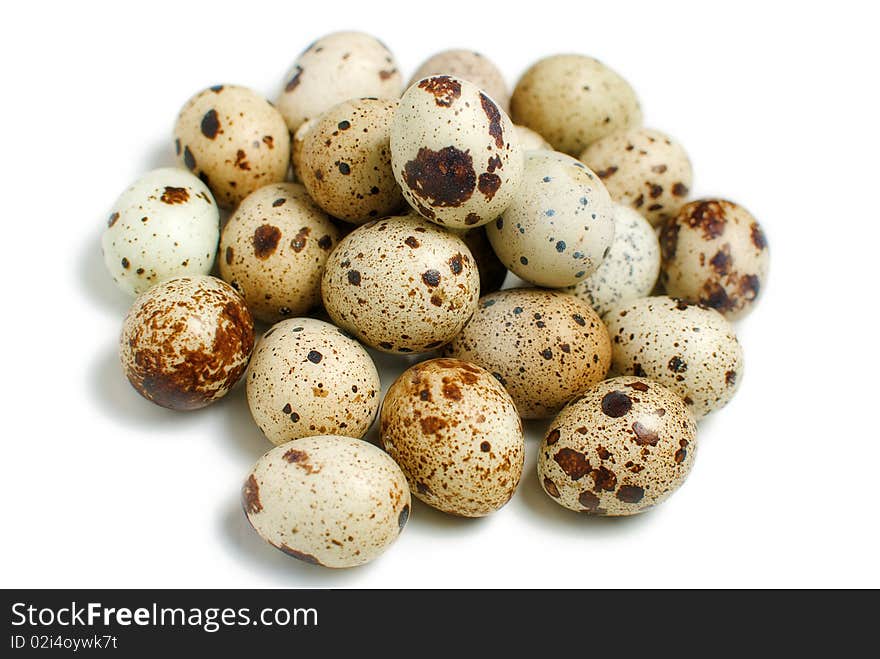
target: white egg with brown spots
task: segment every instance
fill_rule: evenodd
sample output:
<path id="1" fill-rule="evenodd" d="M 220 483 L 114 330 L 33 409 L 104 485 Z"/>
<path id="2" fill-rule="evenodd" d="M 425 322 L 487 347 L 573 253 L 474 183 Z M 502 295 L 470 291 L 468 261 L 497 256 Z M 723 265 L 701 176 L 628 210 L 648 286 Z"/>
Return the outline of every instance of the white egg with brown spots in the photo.
<path id="1" fill-rule="evenodd" d="M 523 174 L 523 156 L 513 125 L 504 111 L 473 83 L 446 74 L 422 79 L 403 94 L 391 128 L 391 149 L 394 174 L 408 203 L 424 217 L 436 223 L 455 228 L 477 227 L 492 221 L 506 209 L 517 192 Z"/>
<path id="2" fill-rule="evenodd" d="M 381 415 L 381 441 L 388 454 L 400 465 L 415 496 L 431 506 L 448 513 L 466 517 L 481 517 L 500 509 L 513 496 L 521 477 L 524 460 L 524 439 L 520 420 L 511 397 L 494 377 L 483 369 L 463 361 L 451 359 L 435 359 L 409 367 L 391 386 L 383 403 Z"/>
<path id="3" fill-rule="evenodd" d="M 422 63 L 413 75 L 409 83 L 408 87 L 427 77 L 444 74 L 450 75 L 470 81 L 490 96 L 503 110 L 507 111 L 509 104 L 510 94 L 508 86 L 502 73 L 494 63 L 482 54 L 470 50 L 454 49 L 440 52 L 432 56 Z"/>
<path id="4" fill-rule="evenodd" d="M 395 462 L 379 448 L 362 440 L 340 436 L 315 436 L 288 442 L 270 450 L 259 459 L 244 482 L 241 493 L 242 504 L 246 517 L 254 529 L 266 542 L 292 557 L 308 563 L 333 568 L 356 567 L 376 559 L 396 540 L 406 524 L 411 511 L 411 498 L 405 477 Z"/>
<path id="5" fill-rule="evenodd" d="M 614 307 L 605 317 L 612 344 L 612 368 L 615 373 L 647 377 L 665 386 L 682 397 L 697 419 L 726 405 L 733 397 L 742 380 L 744 366 L 742 349 L 730 323 L 716 310 L 664 296 L 641 299 Z"/>
<path id="6" fill-rule="evenodd" d="M 339 231 L 328 216 L 311 199 L 302 185 L 291 183 L 276 183 L 259 189 L 247 197 L 225 225 L 221 234 L 219 268 L 221 276 L 243 295 L 250 310 L 257 319 L 269 323 L 307 313 L 320 304 L 320 286 L 327 258 L 339 240 Z"/>
<path id="7" fill-rule="evenodd" d="M 715 308 L 730 320 L 741 319 L 753 309 L 763 288 L 769 268 L 769 251 L 764 233 L 756 218 L 740 205 L 722 199 L 707 199 L 693 202 L 682 208 L 679 214 L 664 225 L 660 236 L 663 255 L 661 281 L 670 295 Z"/>
<path id="8" fill-rule="evenodd" d="M 219 211 L 207 186 L 187 171 L 175 168 L 159 168 L 148 173 L 133 183 L 115 202 L 102 237 L 102 249 L 105 265 L 119 288 L 133 296 L 162 281 L 183 275 L 205 275 L 210 272 L 216 256 L 219 233 Z"/>
<path id="9" fill-rule="evenodd" d="M 373 221 L 356 229 L 341 241 L 328 260 L 322 284 L 324 306 L 334 323 L 350 332 L 369 346 L 391 353 L 418 353 L 434 349 L 455 337 L 475 310 L 479 296 L 479 272 L 470 252 L 461 238 L 415 215 Z"/>
<path id="10" fill-rule="evenodd" d="M 119 344 L 120 361 L 128 380 L 139 394 L 156 404 L 173 410 L 190 410 L 202 408 L 221 398 L 234 386 L 246 369 L 254 343 L 253 321 L 241 296 L 224 281 L 210 276 L 176 277 L 156 285 L 136 298 L 124 321 Z"/>
<path id="11" fill-rule="evenodd" d="M 551 424 L 540 446 L 538 458 L 538 478 L 545 493 L 560 505 L 571 510 L 597 515 L 626 516 L 637 514 L 663 502 L 682 485 L 692 469 L 696 452 L 696 420 L 680 397 L 656 382 L 642 378 L 625 376 L 604 381 L 567 405 Z"/>
<path id="12" fill-rule="evenodd" d="M 643 215 L 655 226 L 674 216 L 684 204 L 693 182 L 693 172 L 689 157 L 683 147 L 667 135 L 659 131 L 642 127 L 637 127 L 627 131 L 610 135 L 590 145 L 580 156 L 580 160 L 599 175 L 614 200 L 632 207 Z"/>
<path id="13" fill-rule="evenodd" d="M 478 309 L 459 335 L 443 349 L 443 354 L 477 364 L 491 373 L 509 391 L 522 418 L 544 418 L 554 415 L 572 398 L 583 393 L 606 376 L 610 364 L 611 352 L 607 330 L 599 317 L 588 304 L 574 297 L 560 292 L 537 289 L 507 289 L 481 298 Z"/>
<path id="14" fill-rule="evenodd" d="M 616 203 L 613 210 L 615 226 L 614 238 L 609 251 L 596 271 L 567 291 L 587 302 L 602 316 L 616 305 L 651 295 L 657 281 L 660 265 L 660 248 L 655 230 L 646 219 L 632 208 Z"/>
<path id="15" fill-rule="evenodd" d="M 373 36 L 359 32 L 346 31 L 328 34 L 312 43 L 298 58 L 286 75 L 284 85 L 276 105 L 283 116 L 291 133 L 295 133 L 304 122 L 318 117 L 336 104 L 352 99 L 370 97 L 392 99 L 399 98 L 402 90 L 402 79 L 393 56 L 384 44 Z"/>
<path id="16" fill-rule="evenodd" d="M 614 233 L 613 206 L 611 199 L 598 177 L 580 162 L 570 156 L 552 151 L 528 151 L 525 156 L 525 167 L 520 187 L 513 201 L 499 218 L 487 225 L 487 233 L 494 250 L 503 264 L 521 278 L 535 285 L 554 288 L 574 285 L 595 271 L 610 248 Z"/>
<path id="17" fill-rule="evenodd" d="M 609 134 L 641 125 L 642 113 L 638 99 L 630 84 L 617 73 L 594 58 L 571 54 L 562 54 L 541 59 L 529 68 L 518 81 L 511 97 L 511 116 L 515 123 L 528 127 L 542 136 L 557 150 L 576 157 L 590 144 Z"/>
<path id="18" fill-rule="evenodd" d="M 403 196 L 394 176 L 391 163 L 390 126 L 397 107 L 397 100 L 366 98 L 346 101 L 328 110 L 313 122 L 304 136 L 298 169 L 299 175 L 312 198 L 330 215 L 354 224 L 360 224 L 375 218 L 388 216 L 404 206 Z"/>
<path id="19" fill-rule="evenodd" d="M 246 379 L 248 405 L 256 423 L 270 441 L 277 444 L 307 436 L 331 434 L 360 438 L 364 436 L 378 411 L 380 400 L 380 379 L 374 363 L 362 346 L 343 330 L 323 321 L 307 318 L 296 318 L 282 321 L 271 327 L 256 345 Z"/>
<path id="20" fill-rule="evenodd" d="M 290 158 L 290 136 L 282 116 L 266 99 L 248 88 L 230 85 L 218 85 L 202 91 L 190 99 L 181 110 L 174 129 L 175 147 L 179 161 L 208 185 L 219 205 L 224 208 L 232 209 L 252 192 L 266 184 L 284 181 L 288 171 Z"/>

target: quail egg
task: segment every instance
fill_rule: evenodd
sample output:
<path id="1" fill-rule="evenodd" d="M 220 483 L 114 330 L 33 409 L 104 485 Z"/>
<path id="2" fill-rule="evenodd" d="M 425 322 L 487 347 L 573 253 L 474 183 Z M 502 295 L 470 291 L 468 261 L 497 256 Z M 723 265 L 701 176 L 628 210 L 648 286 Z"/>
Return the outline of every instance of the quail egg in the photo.
<path id="1" fill-rule="evenodd" d="M 120 358 L 125 374 L 134 388 L 145 398 L 163 407 L 178 410 L 190 410 L 204 407 L 225 395 L 245 371 L 254 343 L 253 322 L 242 297 L 224 281 L 209 276 L 195 276 L 170 279 L 156 285 L 136 298 L 124 322 L 120 340 Z"/>
<path id="2" fill-rule="evenodd" d="M 681 396 L 697 419 L 727 404 L 741 383 L 743 372 L 743 352 L 730 323 L 716 310 L 664 296 L 641 299 L 614 307 L 605 317 L 612 344 L 612 368 L 616 373 L 646 377 L 656 381 Z"/>
<path id="3" fill-rule="evenodd" d="M 388 454 L 400 465 L 415 496 L 430 505 L 444 512 L 467 517 L 480 517 L 496 511 L 510 500 L 520 480 L 524 461 L 524 439 L 520 420 L 513 402 L 499 382 L 485 370 L 467 362 L 451 359 L 436 359 L 414 365 L 404 372 L 390 388 L 383 403 L 381 415 L 381 441 Z"/>
<path id="4" fill-rule="evenodd" d="M 538 461 L 538 476 L 544 491 L 557 503 L 571 510 L 597 515 L 620 516 L 634 515 L 662 502 L 683 484 L 693 465 L 696 449 L 696 423 L 692 413 L 678 396 L 656 382 L 636 377 L 619 377 L 602 382 L 567 405 L 551 424 L 540 446 Z"/>
<path id="5" fill-rule="evenodd" d="M 197 178 L 185 170 L 173 168 L 162 168 L 151 171 L 131 185 L 116 201 L 102 237 L 102 248 L 105 264 L 119 288 L 134 296 L 155 284 L 176 276 L 209 274 L 216 256 L 219 231 L 219 212 L 208 188 Z"/>
<path id="6" fill-rule="evenodd" d="M 502 213 L 516 194 L 523 172 L 522 152 L 511 121 L 492 99 L 470 82 L 447 74 L 423 79 L 409 88 L 402 97 L 391 127 L 391 150 L 394 173 L 408 203 L 427 219 L 453 228 L 467 228 L 486 224 Z"/>
<path id="7" fill-rule="evenodd" d="M 683 208 L 677 216 L 666 223 L 661 232 L 661 244 L 663 255 L 661 280 L 669 294 L 714 308 L 731 320 L 742 318 L 750 312 L 756 303 L 766 279 L 769 265 L 769 253 L 764 232 L 755 218 L 741 206 L 725 200 L 710 199 L 690 203 Z"/>
<path id="8" fill-rule="evenodd" d="M 537 289 L 506 289 L 481 298 L 476 312 L 458 336 L 443 349 L 443 354 L 477 364 L 490 372 L 510 393 L 522 418 L 544 418 L 554 415 L 571 399 L 587 390 L 605 377 L 609 369 L 611 354 L 608 334 L 604 324 L 589 305 L 573 296 L 554 291 Z"/>
<path id="9" fill-rule="evenodd" d="M 343 436 L 315 436 L 292 441 L 273 448 L 258 460 L 243 484 L 241 498 L 246 517 L 257 533 L 268 543 L 287 554 L 304 562 L 334 568 L 354 567 L 375 560 L 396 540 L 409 518 L 411 499 L 405 477 L 394 461 L 380 449 L 365 441 Z"/>
<path id="10" fill-rule="evenodd" d="M 535 285 L 555 288 L 573 285 L 595 271 L 610 248 L 614 233 L 613 205 L 610 197 L 598 177 L 577 160 L 564 154 L 551 151 L 528 151 L 525 156 L 525 167 L 520 187 L 513 201 L 499 218 L 487 226 L 487 234 L 494 250 L 503 264 L 521 278 Z"/>

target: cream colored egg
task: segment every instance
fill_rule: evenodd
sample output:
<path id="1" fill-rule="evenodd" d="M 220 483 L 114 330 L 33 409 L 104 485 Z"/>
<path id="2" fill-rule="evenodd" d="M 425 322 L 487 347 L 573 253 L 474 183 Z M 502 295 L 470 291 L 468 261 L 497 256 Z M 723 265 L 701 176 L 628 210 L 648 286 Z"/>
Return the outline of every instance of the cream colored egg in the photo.
<path id="1" fill-rule="evenodd" d="M 656 381 L 682 397 L 697 419 L 726 405 L 734 395 L 742 380 L 743 372 L 743 352 L 730 323 L 716 310 L 663 296 L 639 299 L 613 308 L 605 317 L 612 344 L 612 368 L 616 373 L 646 377 Z"/>
<path id="2" fill-rule="evenodd" d="M 648 221 L 634 209 L 620 204 L 614 204 L 615 233 L 609 252 L 595 272 L 567 291 L 589 303 L 601 316 L 608 312 L 613 306 L 651 295 L 657 280 L 660 267 L 660 248 L 656 233 Z"/>
<path id="3" fill-rule="evenodd" d="M 609 368 L 611 353 L 608 335 L 604 324 L 588 304 L 574 297 L 560 292 L 537 289 L 507 289 L 481 298 L 478 309 L 459 335 L 443 349 L 443 354 L 477 364 L 491 373 L 510 393 L 522 418 L 544 418 L 554 415 L 570 400 L 586 391 L 605 377 Z"/>
<path id="4" fill-rule="evenodd" d="M 308 318 L 296 318 L 282 321 L 271 327 L 257 344 L 247 374 L 247 398 L 254 420 L 269 440 L 276 444 L 308 436 L 331 434 L 361 438 L 368 430 L 379 408 L 380 380 L 374 363 L 362 346 L 348 334 L 331 324 Z"/>
<path id="5" fill-rule="evenodd" d="M 769 265 L 769 251 L 764 233 L 759 223 L 746 209 L 732 202 L 718 199 L 694 201 L 682 208 L 679 214 L 664 225 L 661 234 L 663 257 L 661 280 L 669 295 L 700 303 L 718 310 L 731 321 L 742 318 L 752 310 L 766 281 Z"/>
<path id="6" fill-rule="evenodd" d="M 510 93 L 503 75 L 495 64 L 478 52 L 460 49 L 454 49 L 440 52 L 432 56 L 422 63 L 413 75 L 409 83 L 408 87 L 425 78 L 437 75 L 445 74 L 468 80 L 487 93 L 498 105 L 502 110 L 507 111 L 509 105 Z"/>
<path id="7" fill-rule="evenodd" d="M 642 512 L 664 501 L 682 485 L 692 468 L 696 452 L 696 423 L 692 413 L 677 395 L 655 382 L 642 378 L 626 376 L 604 381 L 567 405 L 551 424 L 540 446 L 538 460 L 538 477 L 545 492 L 557 503 L 571 510 L 597 515 L 628 516 Z"/>
<path id="8" fill-rule="evenodd" d="M 315 205 L 301 185 L 292 183 L 276 183 L 259 189 L 245 199 L 224 227 L 221 238 L 219 267 L 221 276 L 243 295 L 252 314 L 261 321 L 270 323 L 306 313 L 320 304 L 320 284 L 328 256 L 338 242 L 338 230 L 325 213 Z"/>
<path id="9" fill-rule="evenodd" d="M 580 159 L 601 177 L 613 199 L 637 210 L 655 226 L 676 215 L 688 196 L 693 180 L 693 171 L 688 155 L 680 144 L 662 132 L 638 126 L 630 130 L 610 135 L 592 144 L 580 155 Z"/>
<path id="10" fill-rule="evenodd" d="M 479 296 L 479 274 L 475 262 L 461 238 L 417 216 L 411 215 L 373 221 L 356 229 L 341 241 L 328 260 L 322 284 L 322 295 L 325 307 L 333 322 L 350 332 L 366 344 L 385 352 L 400 353 L 423 352 L 437 348 L 458 334 L 476 307 Z"/>
<path id="11" fill-rule="evenodd" d="M 401 467 L 414 495 L 429 505 L 448 513 L 468 517 L 481 517 L 498 510 L 511 499 L 520 480 L 524 461 L 524 439 L 520 420 L 513 402 L 508 394 L 495 378 L 482 368 L 455 359 L 435 359 L 412 366 L 400 376 L 390 388 L 383 403 L 381 417 L 381 439 L 386 451 Z"/>
<path id="12" fill-rule="evenodd" d="M 175 147 L 180 162 L 207 184 L 219 205 L 224 208 L 233 208 L 253 191 L 267 184 L 283 181 L 287 175 L 290 157 L 290 136 L 282 116 L 266 99 L 249 89 L 240 86 L 220 85 L 202 91 L 190 99 L 181 110 L 174 129 Z"/>
<path id="13" fill-rule="evenodd" d="M 366 98 L 346 101 L 328 110 L 318 118 L 304 136 L 299 168 L 299 175 L 311 197 L 330 215 L 354 224 L 361 224 L 375 218 L 388 216 L 404 206 L 403 196 L 394 176 L 391 163 L 390 128 L 397 106 L 396 100 Z"/>
<path id="14" fill-rule="evenodd" d="M 551 151 L 528 151 L 525 156 L 525 166 L 522 181 L 514 200 L 496 221 L 487 225 L 487 234 L 495 252 L 505 266 L 526 281 L 541 286 L 555 288 L 574 285 L 597 269 L 610 248 L 614 233 L 613 207 L 611 199 L 598 177 L 577 160 L 564 154 Z"/>
<path id="15" fill-rule="evenodd" d="M 523 169 L 522 152 L 511 121 L 492 99 L 471 82 L 446 75 L 424 78 L 409 88 L 401 99 L 391 130 L 391 150 L 394 173 L 408 203 L 427 219 L 454 228 L 465 228 L 483 225 L 495 219 L 511 202 L 519 186 Z"/>
<path id="16" fill-rule="evenodd" d="M 179 276 L 209 274 L 215 260 L 219 230 L 219 212 L 207 186 L 187 171 L 175 168 L 162 168 L 151 171 L 132 184 L 115 202 L 102 237 L 102 249 L 105 265 L 119 288 L 132 295 L 139 294 L 154 284 Z"/>
<path id="17" fill-rule="evenodd" d="M 340 436 L 315 436 L 292 441 L 273 448 L 257 461 L 242 486 L 242 505 L 247 518 L 257 533 L 268 543 L 292 557 L 308 563 L 334 568 L 356 567 L 376 559 L 398 538 L 410 515 L 411 499 L 405 477 L 397 465 L 380 449 L 366 441 Z"/>
<path id="18" fill-rule="evenodd" d="M 290 132 L 295 133 L 303 122 L 317 117 L 338 103 L 352 99 L 368 97 L 385 98 L 399 98 L 402 86 L 402 79 L 393 56 L 381 41 L 368 34 L 348 31 L 328 34 L 311 44 L 298 58 L 286 75 L 284 85 L 276 104 L 286 122 Z"/>
<path id="19" fill-rule="evenodd" d="M 597 60 L 587 56 L 564 54 L 545 58 L 532 65 L 518 81 L 511 98 L 511 116 L 514 122 L 532 129 L 542 136 L 557 150 L 576 157 L 591 143 L 609 134 L 640 125 L 643 119 L 638 99 L 631 86 L 618 74 Z"/>

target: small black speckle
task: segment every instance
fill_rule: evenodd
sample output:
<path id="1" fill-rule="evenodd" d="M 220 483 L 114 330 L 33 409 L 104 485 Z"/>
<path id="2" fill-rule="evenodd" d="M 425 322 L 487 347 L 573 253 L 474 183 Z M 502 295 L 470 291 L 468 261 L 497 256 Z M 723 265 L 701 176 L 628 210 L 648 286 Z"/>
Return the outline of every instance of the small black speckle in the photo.
<path id="1" fill-rule="evenodd" d="M 321 361 L 323 357 L 321 353 L 312 349 L 308 354 L 307 358 L 311 362 L 317 364 Z"/>
<path id="2" fill-rule="evenodd" d="M 520 259 L 520 263 L 523 265 L 528 265 L 528 261 L 527 257 L 523 256 L 521 256 Z"/>
<path id="3" fill-rule="evenodd" d="M 561 241 L 557 241 L 556 246 L 556 251 L 560 253 L 564 252 L 566 248 L 566 244 L 565 242 L 560 240 Z"/>

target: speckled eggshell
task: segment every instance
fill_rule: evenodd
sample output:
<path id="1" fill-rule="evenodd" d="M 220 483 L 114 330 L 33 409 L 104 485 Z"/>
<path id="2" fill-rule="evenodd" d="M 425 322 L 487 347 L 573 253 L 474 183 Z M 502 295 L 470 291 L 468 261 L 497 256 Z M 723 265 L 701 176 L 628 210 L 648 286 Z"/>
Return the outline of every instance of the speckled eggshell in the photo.
<path id="1" fill-rule="evenodd" d="M 136 298 L 125 319 L 120 339 L 120 359 L 125 373 L 133 387 L 145 398 L 163 407 L 178 410 L 191 410 L 204 407 L 225 395 L 244 373 L 254 344 L 253 322 L 241 296 L 224 281 L 210 276 L 195 276 L 170 279 L 151 288 Z"/>
<path id="2" fill-rule="evenodd" d="M 499 382 L 483 369 L 463 361 L 451 359 L 435 359 L 412 366 L 400 376 L 390 388 L 383 403 L 381 415 L 381 441 L 389 455 L 400 465 L 415 497 L 444 512 L 466 517 L 481 517 L 500 509 L 513 496 L 522 474 L 524 459 L 524 436 L 514 403 Z"/>
<path id="3" fill-rule="evenodd" d="M 391 128 L 391 148 L 394 173 L 408 203 L 427 219 L 454 228 L 467 228 L 483 225 L 497 218 L 511 202 L 519 186 L 523 170 L 523 156 L 513 125 L 506 114 L 494 101 L 471 82 L 450 76 L 442 75 L 424 79 L 410 87 L 402 98 Z"/>
<path id="4" fill-rule="evenodd" d="M 302 123 L 293 135 L 291 145 L 291 165 L 295 181 L 302 182 L 301 168 L 302 154 L 306 136 L 311 128 L 316 124 L 315 118 Z"/>
<path id="5" fill-rule="evenodd" d="M 645 216 L 655 226 L 676 215 L 688 196 L 693 180 L 693 171 L 688 155 L 680 144 L 662 132 L 642 127 L 610 135 L 592 144 L 581 154 L 580 159 L 601 177 L 613 199 L 618 202 L 631 206 Z"/>
<path id="6" fill-rule="evenodd" d="M 394 353 L 417 353 L 434 349 L 450 340 L 460 331 L 476 307 L 479 296 L 479 273 L 467 246 L 460 238 L 415 215 L 373 221 L 356 229 L 341 241 L 328 260 L 322 284 L 322 296 L 326 310 L 335 324 L 349 331 L 366 344 L 383 351 Z"/>
<path id="7" fill-rule="evenodd" d="M 308 436 L 330 434 L 361 438 L 369 428 L 379 408 L 380 380 L 374 363 L 362 346 L 342 330 L 328 323 L 311 318 L 296 318 L 283 321 L 270 328 L 256 345 L 246 378 L 248 403 L 255 421 L 269 440 L 276 444 Z"/>
<path id="8" fill-rule="evenodd" d="M 690 203 L 683 208 L 677 216 L 664 225 L 660 235 L 663 258 L 661 280 L 670 295 L 715 308 L 731 321 L 741 318 L 750 312 L 757 301 L 767 276 L 769 265 L 769 253 L 765 236 L 760 224 L 748 211 L 733 202 L 717 199 L 710 199 Z"/>
<path id="9" fill-rule="evenodd" d="M 598 177 L 576 159 L 561 153 L 543 150 L 526 152 L 522 183 L 513 201 L 499 218 L 487 226 L 487 234 L 494 250 L 503 264 L 521 278 L 536 285 L 554 288 L 574 285 L 597 269 L 611 245 L 614 233 L 613 206 L 611 199 Z"/>
<path id="10" fill-rule="evenodd" d="M 261 321 L 271 323 L 308 312 L 320 303 L 320 284 L 328 256 L 338 241 L 339 232 L 328 216 L 311 200 L 302 185 L 291 183 L 276 183 L 259 189 L 245 199 L 224 227 L 221 238 L 219 267 L 221 276 L 243 295 L 252 314 Z"/>
<path id="11" fill-rule="evenodd" d="M 560 505 L 571 510 L 597 515 L 628 516 L 642 512 L 664 501 L 683 484 L 692 468 L 696 451 L 696 423 L 692 413 L 678 396 L 656 382 L 636 377 L 618 377 L 601 383 L 566 406 L 551 424 L 541 444 L 538 459 L 538 477 L 545 492 Z"/>
<path id="12" fill-rule="evenodd" d="M 403 196 L 393 174 L 390 149 L 390 127 L 397 105 L 396 100 L 366 98 L 347 101 L 335 106 L 320 116 L 304 136 L 299 173 L 311 197 L 327 212 L 337 218 L 356 224 L 361 224 L 374 218 L 387 216 L 404 206 Z"/>
<path id="13" fill-rule="evenodd" d="M 350 31 L 329 34 L 312 43 L 299 57 L 285 76 L 284 86 L 276 104 L 291 132 L 296 132 L 303 122 L 317 117 L 338 103 L 356 98 L 372 97 L 379 98 L 399 98 L 402 90 L 402 79 L 393 56 L 383 43 L 371 35 Z"/>
<path id="14" fill-rule="evenodd" d="M 139 294 L 154 284 L 177 276 L 209 274 L 214 262 L 219 234 L 219 212 L 208 188 L 197 178 L 184 170 L 173 168 L 162 168 L 151 171 L 131 185 L 115 202 L 102 237 L 102 248 L 105 265 L 119 288 L 131 295 Z"/>
<path id="15" fill-rule="evenodd" d="M 601 316 L 607 313 L 613 306 L 651 295 L 657 280 L 660 267 L 660 248 L 656 233 L 648 221 L 632 208 L 619 204 L 614 204 L 615 233 L 610 250 L 596 271 L 567 291 L 589 303 Z"/>
<path id="16" fill-rule="evenodd" d="M 379 448 L 362 440 L 339 436 L 315 436 L 292 441 L 271 449 L 257 461 L 244 483 L 241 494 L 244 512 L 256 532 L 267 542 L 290 556 L 308 563 L 334 568 L 356 567 L 376 559 L 396 540 L 408 520 L 411 507 L 411 497 L 404 475 L 394 461 Z"/>
<path id="17" fill-rule="evenodd" d="M 612 368 L 615 373 L 646 377 L 662 384 L 680 396 L 698 419 L 728 403 L 735 393 L 742 379 L 744 365 L 742 349 L 729 322 L 716 310 L 664 296 L 641 299 L 615 307 L 604 317 L 612 340 Z"/>
<path id="18" fill-rule="evenodd" d="M 480 294 L 483 295 L 500 290 L 506 278 L 508 270 L 501 262 L 492 248 L 486 233 L 486 227 L 477 227 L 476 229 L 464 230 L 449 229 L 460 236 L 467 246 L 473 257 L 478 269 L 480 278 Z"/>
<path id="19" fill-rule="evenodd" d="M 443 354 L 477 364 L 490 372 L 510 393 L 522 418 L 545 418 L 556 414 L 569 400 L 586 391 L 606 376 L 611 358 L 609 339 L 605 326 L 590 306 L 573 296 L 554 291 L 537 289 L 507 289 L 481 298 L 478 309 L 460 334 L 443 350 Z"/>
<path id="20" fill-rule="evenodd" d="M 207 184 L 220 207 L 232 209 L 253 191 L 267 184 L 284 181 L 288 171 L 290 158 L 290 137 L 282 116 L 266 99 L 249 89 L 240 86 L 220 85 L 202 91 L 189 100 L 181 110 L 174 129 L 175 147 L 179 161 Z"/>
<path id="21" fill-rule="evenodd" d="M 517 134 L 521 147 L 523 151 L 538 150 L 553 150 L 553 147 L 543 137 L 533 130 L 521 125 L 515 125 L 514 128 Z"/>
<path id="22" fill-rule="evenodd" d="M 573 156 L 579 155 L 591 143 L 607 135 L 642 124 L 642 115 L 638 99 L 631 86 L 618 74 L 597 60 L 587 56 L 562 54 L 548 57 L 537 62 L 525 72 L 516 85 L 511 98 L 511 116 L 516 124 L 521 124 L 539 133 L 557 150 Z"/>
<path id="23" fill-rule="evenodd" d="M 484 91 L 504 110 L 508 110 L 510 95 L 509 89 L 503 75 L 496 65 L 480 53 L 468 50 L 456 49 L 441 52 L 434 55 L 421 64 L 410 80 L 408 87 L 425 78 L 441 74 L 445 74 L 468 80 Z"/>

